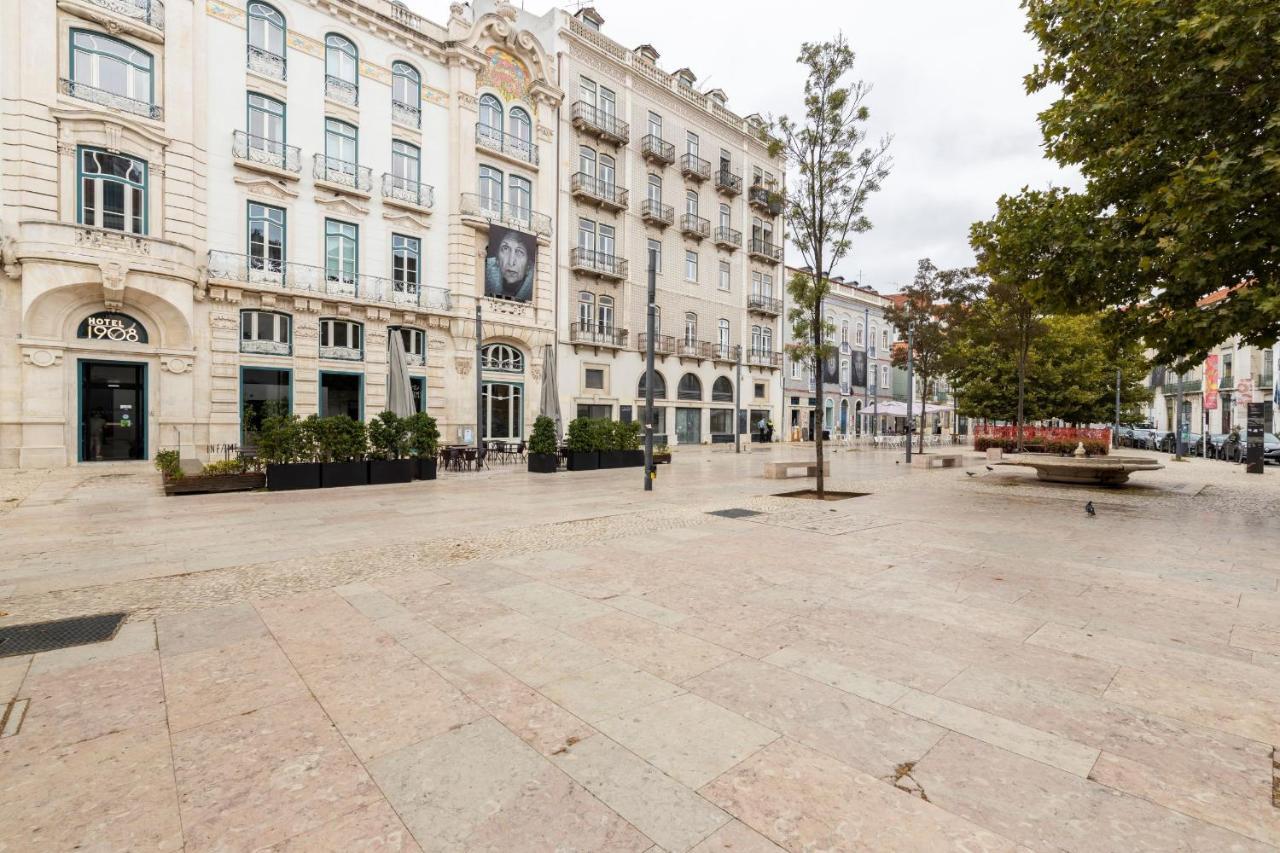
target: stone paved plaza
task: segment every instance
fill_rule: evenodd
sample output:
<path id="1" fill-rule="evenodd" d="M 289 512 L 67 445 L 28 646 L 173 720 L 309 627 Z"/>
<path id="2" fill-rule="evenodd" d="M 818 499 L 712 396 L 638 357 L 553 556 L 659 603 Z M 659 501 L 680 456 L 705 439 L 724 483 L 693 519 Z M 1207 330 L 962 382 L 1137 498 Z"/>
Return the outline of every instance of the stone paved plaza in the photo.
<path id="1" fill-rule="evenodd" d="M 807 456 L 806 447 L 757 453 L 679 452 L 646 495 L 637 469 L 536 477 L 516 470 L 445 476 L 433 483 L 312 492 L 163 498 L 155 473 L 136 466 L 0 474 L 0 625 L 123 608 L 132 617 L 110 643 L 0 660 L 0 702 L 18 699 L 0 746 L 0 850 L 576 851 L 1061 850 L 1275 851 L 1280 833 L 1280 469 L 1257 478 L 1223 462 L 1171 462 L 1121 492 L 1046 486 L 1018 469 L 912 470 L 890 452 L 835 453 L 831 486 L 870 494 L 827 505 L 771 496 L 787 486 L 760 478 L 763 460 Z M 759 513 L 736 519 L 707 514 L 732 507 Z"/>

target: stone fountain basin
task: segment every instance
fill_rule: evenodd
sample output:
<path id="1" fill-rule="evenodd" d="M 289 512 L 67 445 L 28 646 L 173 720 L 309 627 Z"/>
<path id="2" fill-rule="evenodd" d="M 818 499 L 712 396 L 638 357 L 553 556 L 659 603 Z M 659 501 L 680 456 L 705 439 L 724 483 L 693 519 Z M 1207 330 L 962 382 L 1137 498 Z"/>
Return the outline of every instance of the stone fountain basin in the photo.
<path id="1" fill-rule="evenodd" d="M 1095 458 L 1051 457 L 1042 459 L 1024 458 L 1002 461 L 997 465 L 1033 467 L 1040 481 L 1086 485 L 1120 485 L 1128 481 L 1130 473 L 1159 470 L 1164 467 L 1155 460 L 1144 457 L 1112 457 Z"/>

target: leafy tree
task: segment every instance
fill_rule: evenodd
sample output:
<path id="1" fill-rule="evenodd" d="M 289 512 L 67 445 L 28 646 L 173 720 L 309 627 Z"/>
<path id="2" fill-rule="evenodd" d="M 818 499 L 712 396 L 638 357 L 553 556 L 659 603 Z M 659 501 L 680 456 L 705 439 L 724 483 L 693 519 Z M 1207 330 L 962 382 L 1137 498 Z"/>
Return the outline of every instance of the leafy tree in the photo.
<path id="1" fill-rule="evenodd" d="M 804 92 L 805 118 L 799 123 L 784 116 L 773 123 L 768 140 L 773 156 L 784 155 L 795 176 L 789 183 L 783 202 L 792 240 L 812 274 L 793 276 L 787 287 L 794 306 L 788 314 L 793 327 L 792 358 L 810 363 L 815 372 L 817 398 L 823 398 L 822 360 L 830 354 L 823 304 L 835 265 L 850 253 L 851 235 L 868 231 L 872 224 L 863 212 L 870 196 L 880 188 L 891 167 L 888 136 L 869 146 L 865 126 L 870 114 L 865 102 L 872 88 L 863 81 L 846 81 L 854 66 L 855 55 L 842 34 L 829 42 L 803 44 L 797 61 L 808 69 Z M 816 484 L 820 499 L 824 494 L 822 431 L 815 434 Z"/>
<path id="2" fill-rule="evenodd" d="M 1121 308 L 1105 318 L 1113 331 L 1138 329 L 1161 363 L 1184 365 L 1200 360 L 1210 348 L 1238 333 L 1248 345 L 1274 342 L 1280 328 L 1280 18 L 1274 0 L 1110 0 L 1102 6 L 1095 0 L 1022 0 L 1028 15 L 1027 29 L 1039 43 L 1044 59 L 1025 79 L 1029 92 L 1057 89 L 1062 93 L 1039 117 L 1047 151 L 1058 163 L 1079 168 L 1087 182 L 1080 194 L 1058 189 L 1003 199 L 992 229 L 1005 239 L 1042 240 L 1043 251 L 1027 255 L 1023 278 L 1048 299 L 1048 308 L 1075 312 Z M 1224 298 L 1204 307 L 1199 300 L 1223 288 L 1233 288 Z"/>
<path id="3" fill-rule="evenodd" d="M 956 322 L 970 307 L 981 292 L 980 283 L 973 269 L 967 268 L 940 270 L 927 258 L 919 261 L 916 275 L 912 283 L 901 291 L 901 301 L 885 311 L 885 317 L 909 343 L 909 347 L 896 347 L 893 354 L 893 363 L 897 366 L 906 366 L 910 352 L 915 380 L 921 402 L 921 423 L 924 424 L 924 407 L 937 379 L 950 373 L 957 364 L 961 324 Z M 923 453 L 923 429 L 920 429 L 919 452 Z"/>

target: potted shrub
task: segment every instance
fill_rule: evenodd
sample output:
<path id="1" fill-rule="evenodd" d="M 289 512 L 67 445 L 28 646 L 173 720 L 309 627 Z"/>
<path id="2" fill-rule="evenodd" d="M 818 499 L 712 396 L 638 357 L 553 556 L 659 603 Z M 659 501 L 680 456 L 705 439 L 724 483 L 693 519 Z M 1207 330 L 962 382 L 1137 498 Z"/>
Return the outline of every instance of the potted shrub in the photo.
<path id="1" fill-rule="evenodd" d="M 409 434 L 406 421 L 390 411 L 383 411 L 368 424 L 368 441 L 370 450 L 368 463 L 370 484 L 407 483 L 413 480 L 414 461 L 407 457 Z"/>
<path id="2" fill-rule="evenodd" d="M 671 451 L 667 445 L 663 444 L 654 448 L 653 455 L 653 464 L 670 464 L 672 459 Z"/>
<path id="3" fill-rule="evenodd" d="M 436 420 L 424 412 L 419 412 L 407 418 L 405 422 L 408 433 L 408 450 L 412 458 L 414 479 L 425 480 L 433 480 L 437 478 L 437 464 L 439 432 Z"/>
<path id="4" fill-rule="evenodd" d="M 618 442 L 620 437 L 615 428 L 615 422 L 607 419 L 598 419 L 593 424 L 593 430 L 596 437 L 596 446 L 599 453 L 599 467 L 603 469 L 622 467 L 621 449 Z"/>
<path id="5" fill-rule="evenodd" d="M 615 422 L 612 427 L 614 434 L 614 443 L 621 460 L 621 467 L 642 467 L 644 463 L 644 452 L 641 446 L 641 424 L 637 421 L 629 422 Z"/>
<path id="6" fill-rule="evenodd" d="M 555 433 L 555 425 L 552 418 L 544 415 L 538 417 L 535 421 L 527 449 L 527 459 L 528 471 L 532 473 L 555 473 L 558 469 L 558 458 Z"/>
<path id="7" fill-rule="evenodd" d="M 318 440 L 318 456 L 321 462 L 321 486 L 325 488 L 364 485 L 368 483 L 368 466 L 365 460 L 367 445 L 367 431 L 364 423 L 343 415 L 317 418 L 315 426 Z"/>
<path id="8" fill-rule="evenodd" d="M 598 430 L 593 419 L 587 418 L 577 418 L 570 422 L 566 435 L 567 457 L 567 469 L 573 471 L 596 470 L 599 466 L 599 457 Z"/>
<path id="9" fill-rule="evenodd" d="M 314 416 L 304 423 L 294 414 L 280 414 L 268 417 L 262 421 L 257 437 L 257 457 L 266 464 L 266 482 L 269 490 L 277 491 L 320 488 L 320 465 L 316 459 L 315 432 L 311 425 Z"/>
<path id="10" fill-rule="evenodd" d="M 172 477 L 165 472 L 165 494 L 172 495 L 245 491 L 265 487 L 265 475 L 244 458 L 236 458 L 213 462 L 204 465 L 201 473 L 184 476 L 179 469 L 177 477 Z M 157 468 L 161 467 L 159 458 L 157 458 Z M 172 453 L 176 455 L 176 451 L 164 451 L 164 453 Z"/>

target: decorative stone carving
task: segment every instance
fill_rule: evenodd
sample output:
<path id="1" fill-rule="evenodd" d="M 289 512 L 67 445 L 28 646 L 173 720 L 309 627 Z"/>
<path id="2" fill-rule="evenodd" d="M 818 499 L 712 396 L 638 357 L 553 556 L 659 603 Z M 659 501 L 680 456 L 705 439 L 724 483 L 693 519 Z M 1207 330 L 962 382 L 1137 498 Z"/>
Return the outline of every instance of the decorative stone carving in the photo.
<path id="1" fill-rule="evenodd" d="M 470 374 L 473 364 L 473 358 L 467 356 L 455 355 L 455 369 L 458 374 L 462 376 L 466 376 Z"/>
<path id="2" fill-rule="evenodd" d="M 478 101 L 475 96 L 465 93 L 459 93 L 458 97 L 460 106 L 466 109 L 474 111 L 478 109 Z"/>
<path id="3" fill-rule="evenodd" d="M 318 326 L 309 324 L 296 324 L 294 330 L 295 338 L 302 339 L 316 339 L 318 336 Z"/>
<path id="4" fill-rule="evenodd" d="M 112 309 L 117 309 L 123 306 L 125 284 L 127 269 L 118 263 L 112 262 L 100 263 L 103 291 L 103 299 L 106 306 Z"/>
<path id="5" fill-rule="evenodd" d="M 543 367 L 541 363 L 534 363 L 530 365 L 530 374 L 532 379 L 541 381 L 543 373 Z"/>
<path id="6" fill-rule="evenodd" d="M 60 363 L 62 359 L 62 353 L 59 351 L 53 351 L 45 349 L 26 350 L 24 353 L 26 363 L 32 364 L 37 367 L 48 367 L 56 365 Z"/>
<path id="7" fill-rule="evenodd" d="M 178 357 L 174 357 L 162 360 L 162 365 L 167 371 L 176 375 L 180 375 L 185 373 L 190 369 L 191 365 L 190 361 L 186 359 Z"/>
<path id="8" fill-rule="evenodd" d="M 13 237 L 7 235 L 0 238 L 0 263 L 2 263 L 5 274 L 15 279 L 20 277 L 22 268 L 16 253 L 16 242 Z"/>
<path id="9" fill-rule="evenodd" d="M 151 255 L 151 244 L 146 238 L 124 233 L 89 227 L 79 227 L 76 231 L 76 241 L 78 245 L 84 245 L 99 249 L 121 251 L 133 254 Z"/>
<path id="10" fill-rule="evenodd" d="M 236 330 L 239 328 L 239 320 L 235 315 L 222 313 L 211 313 L 209 316 L 210 327 L 215 329 Z"/>

